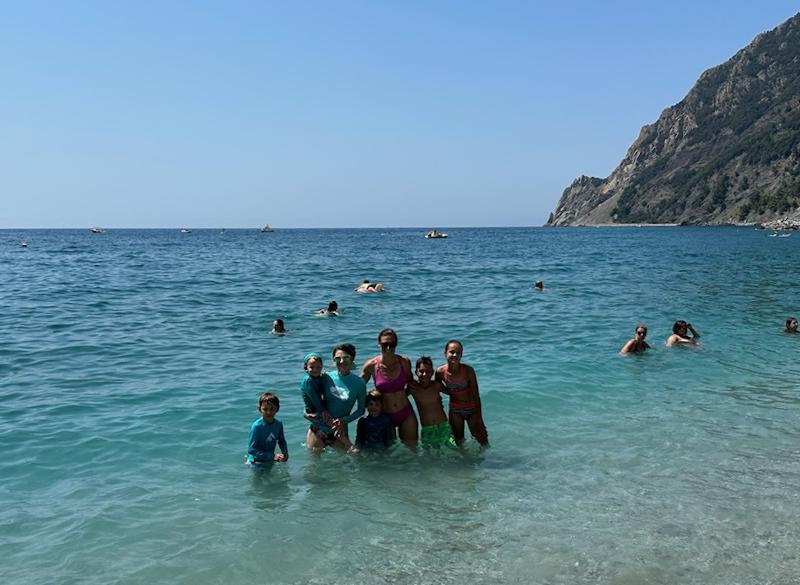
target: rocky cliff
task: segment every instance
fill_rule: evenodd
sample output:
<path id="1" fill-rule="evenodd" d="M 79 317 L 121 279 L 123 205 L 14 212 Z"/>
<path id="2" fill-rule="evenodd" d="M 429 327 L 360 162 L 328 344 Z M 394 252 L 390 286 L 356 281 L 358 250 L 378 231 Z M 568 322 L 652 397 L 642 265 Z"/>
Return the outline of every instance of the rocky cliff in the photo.
<path id="1" fill-rule="evenodd" d="M 716 224 L 763 221 L 786 216 L 800 217 L 800 17 L 800 13 L 771 31 L 761 34 L 725 63 L 704 72 L 682 102 L 665 109 L 656 123 L 644 127 L 620 164 L 607 179 L 581 176 L 565 189 L 547 224 L 552 226 L 640 223 Z"/>

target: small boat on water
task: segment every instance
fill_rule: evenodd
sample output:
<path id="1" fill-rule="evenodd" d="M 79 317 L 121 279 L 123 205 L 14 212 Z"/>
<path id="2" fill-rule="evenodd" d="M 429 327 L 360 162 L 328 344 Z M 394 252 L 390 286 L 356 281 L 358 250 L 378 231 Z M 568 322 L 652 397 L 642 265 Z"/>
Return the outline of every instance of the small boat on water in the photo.
<path id="1" fill-rule="evenodd" d="M 782 233 L 774 232 L 771 234 L 769 234 L 769 237 L 780 237 L 782 238 L 789 237 L 793 234 L 789 233 Z"/>
<path id="2" fill-rule="evenodd" d="M 105 230 L 99 227 L 92 227 L 90 231 L 91 231 L 92 234 L 104 234 L 105 232 Z"/>
<path id="3" fill-rule="evenodd" d="M 272 228 L 268 225 L 265 225 L 259 229 L 263 233 L 269 233 L 274 232 L 274 229 Z"/>
<path id="4" fill-rule="evenodd" d="M 180 233 L 184 234 L 188 234 L 192 232 L 191 231 L 190 229 L 185 229 L 185 228 L 180 230 Z"/>
<path id="5" fill-rule="evenodd" d="M 424 237 L 428 239 L 440 239 L 447 238 L 448 234 L 444 232 L 441 232 L 435 229 L 426 233 Z"/>
<path id="6" fill-rule="evenodd" d="M 21 241 L 23 242 L 20 242 L 19 246 L 23 248 L 27 248 L 28 247 L 28 243 L 25 241 Z"/>

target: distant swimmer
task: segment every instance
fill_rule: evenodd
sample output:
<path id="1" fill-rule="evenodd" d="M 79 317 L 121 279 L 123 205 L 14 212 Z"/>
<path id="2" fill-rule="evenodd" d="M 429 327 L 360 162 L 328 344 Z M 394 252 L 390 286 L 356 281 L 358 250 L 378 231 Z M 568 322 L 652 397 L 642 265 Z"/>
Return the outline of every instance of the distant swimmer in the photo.
<path id="1" fill-rule="evenodd" d="M 701 335 L 693 328 L 692 324 L 682 320 L 677 320 L 673 326 L 673 333 L 666 341 L 666 346 L 681 345 L 693 345 L 697 344 L 697 340 Z"/>
<path id="2" fill-rule="evenodd" d="M 544 289 L 543 284 L 544 283 L 540 280 L 539 280 L 535 282 L 534 287 L 536 289 L 541 291 Z"/>
<path id="3" fill-rule="evenodd" d="M 287 333 L 284 323 L 283 319 L 276 319 L 273 323 L 271 333 L 278 335 L 282 335 Z"/>
<path id="4" fill-rule="evenodd" d="M 323 316 L 339 316 L 338 308 L 338 304 L 335 300 L 331 300 L 328 304 L 327 308 L 320 309 L 316 314 Z"/>
<path id="5" fill-rule="evenodd" d="M 798 320 L 794 317 L 790 316 L 786 321 L 786 326 L 785 333 L 793 334 L 797 333 L 798 327 Z"/>
<path id="6" fill-rule="evenodd" d="M 626 342 L 620 351 L 620 353 L 638 353 L 643 352 L 651 347 L 645 340 L 647 333 L 647 327 L 642 324 L 637 324 L 635 328 L 635 337 Z"/>
<path id="7" fill-rule="evenodd" d="M 375 283 L 371 283 L 368 279 L 366 279 L 353 290 L 358 293 L 362 293 L 383 292 L 385 289 L 384 285 L 380 282 Z"/>

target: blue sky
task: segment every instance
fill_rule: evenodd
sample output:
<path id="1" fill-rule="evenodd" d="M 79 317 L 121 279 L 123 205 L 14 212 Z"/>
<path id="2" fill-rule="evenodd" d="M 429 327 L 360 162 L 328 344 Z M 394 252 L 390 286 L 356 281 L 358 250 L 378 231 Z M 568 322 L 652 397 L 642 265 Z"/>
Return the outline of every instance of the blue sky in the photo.
<path id="1" fill-rule="evenodd" d="M 681 100 L 703 71 L 728 59 L 760 32 L 776 27 L 799 9 L 790 1 L 556 2 L 371 1 L 305 2 L 86 1 L 76 2 L 0 2 L 0 227 L 252 227 L 266 223 L 278 227 L 460 226 L 542 225 L 568 183 L 581 174 L 605 177 L 615 168 L 643 125 L 654 122 L 664 108 Z"/>

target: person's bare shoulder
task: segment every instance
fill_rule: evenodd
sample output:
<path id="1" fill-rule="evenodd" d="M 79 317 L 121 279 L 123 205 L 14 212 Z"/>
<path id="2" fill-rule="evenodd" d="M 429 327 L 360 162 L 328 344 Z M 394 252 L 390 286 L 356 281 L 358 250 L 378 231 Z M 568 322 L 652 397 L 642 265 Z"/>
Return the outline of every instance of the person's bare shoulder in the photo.
<path id="1" fill-rule="evenodd" d="M 367 360 L 363 365 L 361 370 L 362 374 L 366 372 L 373 373 L 375 368 L 377 358 L 374 357 Z"/>

